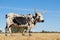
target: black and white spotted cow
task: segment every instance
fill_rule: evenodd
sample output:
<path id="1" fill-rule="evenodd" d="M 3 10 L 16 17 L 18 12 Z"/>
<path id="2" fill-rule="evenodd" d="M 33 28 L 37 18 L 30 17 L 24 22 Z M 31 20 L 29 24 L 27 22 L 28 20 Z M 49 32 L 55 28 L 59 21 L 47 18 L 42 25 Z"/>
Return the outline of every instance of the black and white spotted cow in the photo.
<path id="1" fill-rule="evenodd" d="M 5 35 L 7 35 L 7 33 L 8 29 L 11 34 L 11 28 L 13 24 L 15 27 L 21 27 L 25 28 L 22 34 L 24 35 L 24 32 L 28 30 L 29 31 L 29 35 L 31 35 L 30 32 L 30 30 L 34 27 L 37 22 L 44 22 L 43 16 L 42 13 L 35 12 L 34 15 L 30 14 L 26 15 L 22 15 L 18 14 L 10 13 L 6 15 L 6 24 L 5 31 Z"/>

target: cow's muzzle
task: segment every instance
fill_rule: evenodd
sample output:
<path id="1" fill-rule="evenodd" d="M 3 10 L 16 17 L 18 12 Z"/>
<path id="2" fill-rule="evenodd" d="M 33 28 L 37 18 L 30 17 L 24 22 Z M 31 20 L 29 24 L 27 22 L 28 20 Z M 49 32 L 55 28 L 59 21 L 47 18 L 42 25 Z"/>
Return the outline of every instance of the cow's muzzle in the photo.
<path id="1" fill-rule="evenodd" d="M 41 20 L 41 22 L 44 22 L 44 20 Z"/>

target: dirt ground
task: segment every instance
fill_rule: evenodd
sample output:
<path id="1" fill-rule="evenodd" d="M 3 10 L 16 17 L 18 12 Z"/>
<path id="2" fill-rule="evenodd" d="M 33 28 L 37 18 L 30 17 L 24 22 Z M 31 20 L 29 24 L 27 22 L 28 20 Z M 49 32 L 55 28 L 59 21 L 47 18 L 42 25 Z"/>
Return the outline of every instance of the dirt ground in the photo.
<path id="1" fill-rule="evenodd" d="M 9 33 L 8 36 L 3 35 L 5 34 L 0 34 L 0 40 L 60 40 L 60 33 L 32 33 L 31 32 L 32 36 L 28 36 L 28 33 L 25 33 L 25 37 L 24 35 L 23 37 L 21 33 L 14 33 L 13 32 L 12 37 Z"/>

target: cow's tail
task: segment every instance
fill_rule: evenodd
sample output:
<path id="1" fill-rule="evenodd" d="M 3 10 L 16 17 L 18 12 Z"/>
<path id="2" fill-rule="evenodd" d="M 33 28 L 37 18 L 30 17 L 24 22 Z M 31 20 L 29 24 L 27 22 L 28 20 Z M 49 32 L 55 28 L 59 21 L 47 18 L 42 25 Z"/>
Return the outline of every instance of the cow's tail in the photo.
<path id="1" fill-rule="evenodd" d="M 5 18 L 7 18 L 8 17 L 6 13 Z"/>
<path id="2" fill-rule="evenodd" d="M 7 36 L 7 31 L 8 29 L 7 24 L 6 22 L 5 32 L 5 36 Z M 7 14 L 6 13 L 5 18 L 7 18 Z"/>

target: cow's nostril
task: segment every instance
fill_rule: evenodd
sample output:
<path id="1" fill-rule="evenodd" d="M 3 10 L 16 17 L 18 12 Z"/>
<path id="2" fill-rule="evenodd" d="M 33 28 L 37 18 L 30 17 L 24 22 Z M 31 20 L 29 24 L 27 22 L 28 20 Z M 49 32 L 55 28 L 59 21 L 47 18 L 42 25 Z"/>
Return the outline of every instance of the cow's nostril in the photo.
<path id="1" fill-rule="evenodd" d="M 44 22 L 44 20 L 40 21 L 43 22 Z"/>

